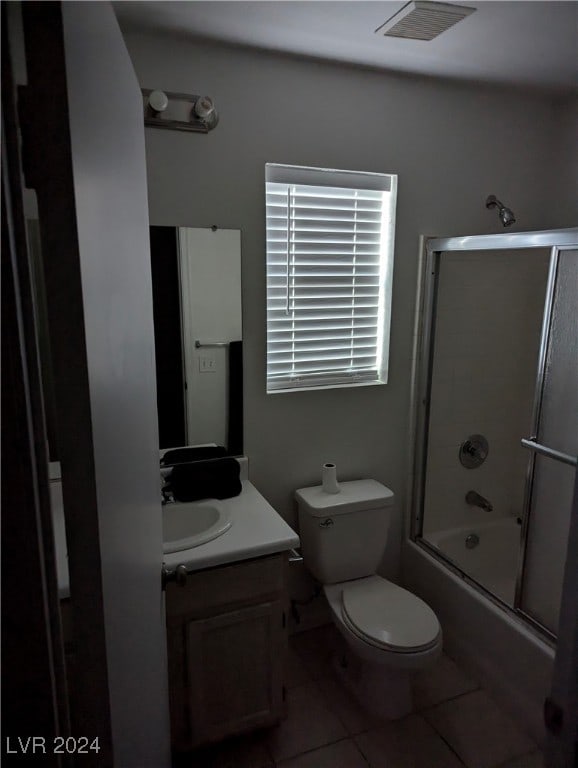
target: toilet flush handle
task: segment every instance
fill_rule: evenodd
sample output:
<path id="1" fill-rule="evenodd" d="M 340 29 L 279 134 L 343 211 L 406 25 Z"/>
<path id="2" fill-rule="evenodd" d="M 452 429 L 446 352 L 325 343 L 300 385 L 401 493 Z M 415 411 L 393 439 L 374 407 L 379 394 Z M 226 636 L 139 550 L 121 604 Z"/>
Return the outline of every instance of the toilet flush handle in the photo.
<path id="1" fill-rule="evenodd" d="M 187 582 L 188 571 L 184 564 L 179 564 L 175 570 L 175 577 L 176 581 L 179 586 L 185 586 Z"/>
<path id="2" fill-rule="evenodd" d="M 334 521 L 330 518 L 326 518 L 319 523 L 320 527 L 326 528 L 330 527 L 334 525 Z"/>

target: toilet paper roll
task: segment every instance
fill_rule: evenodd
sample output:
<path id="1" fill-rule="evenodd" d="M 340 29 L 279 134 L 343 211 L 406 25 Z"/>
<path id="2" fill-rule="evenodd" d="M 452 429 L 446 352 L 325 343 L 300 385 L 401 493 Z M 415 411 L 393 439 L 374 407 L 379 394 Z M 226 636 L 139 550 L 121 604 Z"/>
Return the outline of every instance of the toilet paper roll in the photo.
<path id="1" fill-rule="evenodd" d="M 322 468 L 322 486 L 325 493 L 335 494 L 340 492 L 340 488 L 337 481 L 336 470 L 336 465 L 332 463 L 325 463 Z"/>

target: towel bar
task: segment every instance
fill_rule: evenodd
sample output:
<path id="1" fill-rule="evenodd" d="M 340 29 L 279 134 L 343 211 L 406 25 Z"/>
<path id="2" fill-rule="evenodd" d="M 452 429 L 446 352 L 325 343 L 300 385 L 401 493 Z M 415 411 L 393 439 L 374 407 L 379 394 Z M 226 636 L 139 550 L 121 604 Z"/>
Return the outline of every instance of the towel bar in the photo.
<path id="1" fill-rule="evenodd" d="M 572 466 L 576 467 L 578 463 L 577 457 L 558 451 L 536 442 L 535 438 L 521 439 L 522 446 L 534 452 Z"/>
<path id="2" fill-rule="evenodd" d="M 199 340 L 195 340 L 195 348 L 214 347 L 224 347 L 229 346 L 230 342 L 227 341 L 223 342 L 202 342 Z"/>

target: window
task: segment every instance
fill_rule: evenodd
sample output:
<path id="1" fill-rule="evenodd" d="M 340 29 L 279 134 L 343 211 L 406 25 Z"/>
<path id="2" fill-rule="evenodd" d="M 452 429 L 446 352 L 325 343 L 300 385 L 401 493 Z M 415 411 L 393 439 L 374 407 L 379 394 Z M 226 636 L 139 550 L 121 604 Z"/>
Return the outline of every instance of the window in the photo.
<path id="1" fill-rule="evenodd" d="M 267 265 L 267 392 L 387 383 L 387 378 L 397 176 L 267 164 L 266 169 Z"/>

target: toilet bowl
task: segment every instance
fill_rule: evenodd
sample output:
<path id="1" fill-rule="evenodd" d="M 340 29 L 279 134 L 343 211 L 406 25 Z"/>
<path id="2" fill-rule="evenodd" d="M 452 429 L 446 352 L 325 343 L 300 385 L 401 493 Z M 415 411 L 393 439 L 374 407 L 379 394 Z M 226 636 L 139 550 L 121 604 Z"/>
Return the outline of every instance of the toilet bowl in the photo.
<path id="1" fill-rule="evenodd" d="M 364 659 L 373 664 L 386 665 L 399 670 L 416 670 L 428 665 L 438 657 L 442 648 L 442 631 L 435 613 L 417 596 L 377 575 L 356 580 L 324 586 L 324 592 L 329 604 L 334 622 L 348 644 Z"/>
<path id="2" fill-rule="evenodd" d="M 325 494 L 321 486 L 301 489 L 295 493 L 299 509 L 300 535 L 305 564 L 322 585 L 336 626 L 345 642 L 334 660 L 335 670 L 345 686 L 357 697 L 366 709 L 384 719 L 398 719 L 412 711 L 411 673 L 429 666 L 442 651 L 442 631 L 436 615 L 426 603 L 412 593 L 376 574 L 376 569 L 385 548 L 394 494 L 375 480 L 363 480 L 341 483 L 339 494 Z"/>
<path id="3" fill-rule="evenodd" d="M 323 588 L 335 625 L 345 641 L 344 649 L 334 658 L 333 665 L 338 678 L 369 712 L 382 719 L 392 720 L 407 716 L 413 709 L 411 673 L 426 668 L 436 660 L 442 651 L 442 631 L 436 616 L 424 602 L 408 591 L 375 575 L 351 582 L 327 585 Z"/>

